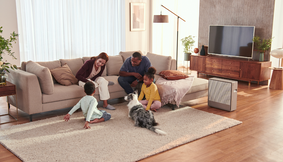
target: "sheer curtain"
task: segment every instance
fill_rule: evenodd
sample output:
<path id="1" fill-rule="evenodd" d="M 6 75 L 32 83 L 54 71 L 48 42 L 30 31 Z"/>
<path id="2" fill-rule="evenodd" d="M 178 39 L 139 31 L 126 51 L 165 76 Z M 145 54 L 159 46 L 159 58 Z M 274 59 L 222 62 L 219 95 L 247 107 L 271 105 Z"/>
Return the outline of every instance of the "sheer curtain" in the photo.
<path id="1" fill-rule="evenodd" d="M 187 65 L 187 62 L 184 62 L 184 55 L 182 42 L 180 40 L 185 37 L 190 35 L 194 36 L 195 43 L 194 48 L 198 47 L 198 35 L 199 13 L 199 0 L 153 0 L 152 3 L 152 10 L 153 15 L 159 15 L 161 10 L 163 15 L 168 15 L 169 23 L 153 23 L 152 26 L 153 30 L 152 33 L 152 52 L 154 53 L 161 54 L 167 56 L 172 56 L 172 58 L 176 59 L 176 48 L 177 40 L 176 42 L 177 32 L 177 17 L 161 6 L 161 4 L 187 21 L 185 22 L 179 18 L 179 28 L 178 51 L 178 67 L 182 65 Z"/>
<path id="2" fill-rule="evenodd" d="M 26 61 L 30 60 L 37 61 L 51 61 L 51 60 L 75 58 L 86 56 L 95 56 L 102 52 L 105 52 L 109 55 L 116 55 L 125 49 L 125 4 L 124 0 L 16 0 L 18 24 L 20 55 L 21 61 Z"/>
<path id="3" fill-rule="evenodd" d="M 283 29 L 282 31 L 283 25 L 283 20 L 282 22 L 283 16 L 283 2 L 281 1 L 275 1 L 274 11 L 273 24 L 272 36 L 273 40 L 272 41 L 271 50 L 273 50 L 277 48 L 283 48 Z M 270 56 L 270 60 L 272 61 L 272 66 L 275 67 L 279 67 L 279 62 L 278 58 L 276 58 L 272 56 Z M 280 63 L 282 61 L 281 59 Z"/>

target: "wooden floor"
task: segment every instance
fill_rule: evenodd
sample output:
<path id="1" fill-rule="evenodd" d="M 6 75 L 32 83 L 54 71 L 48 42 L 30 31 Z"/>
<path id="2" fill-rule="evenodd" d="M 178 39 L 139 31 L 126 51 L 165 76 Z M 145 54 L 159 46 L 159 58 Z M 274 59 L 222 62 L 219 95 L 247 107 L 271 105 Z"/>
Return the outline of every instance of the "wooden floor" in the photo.
<path id="1" fill-rule="evenodd" d="M 202 162 L 237 162 L 241 161 L 246 162 L 267 162 L 274 161 L 283 162 L 283 90 L 270 90 L 267 85 L 263 85 L 251 84 L 249 87 L 247 82 L 238 82 L 238 92 L 237 109 L 233 112 L 228 112 L 213 108 L 208 107 L 207 102 L 207 97 L 183 103 L 183 106 L 188 105 L 194 108 L 205 111 L 235 119 L 242 121 L 243 123 L 234 127 L 183 145 L 170 150 L 142 160 L 140 162 L 173 162 L 177 161 Z M 0 162 L 9 162 L 20 161 L 17 157 L 1 145 L 0 146 Z M 39 120 L 67 113 L 69 109 L 59 110 L 40 114 L 34 116 L 34 120 Z M 28 123 L 28 117 L 24 112 L 19 112 L 20 117 L 18 122 L 10 124 L 1 125 L 0 128 L 8 127 L 14 124 Z M 0 113 L 7 113 L 7 105 L 5 97 L 0 97 Z M 12 118 L 8 117 L 0 117 L 0 122 L 8 121 L 12 121 Z M 15 114 L 15 110 L 13 106 L 11 109 L 13 115 Z M 199 77 L 207 77 L 201 75 Z"/>

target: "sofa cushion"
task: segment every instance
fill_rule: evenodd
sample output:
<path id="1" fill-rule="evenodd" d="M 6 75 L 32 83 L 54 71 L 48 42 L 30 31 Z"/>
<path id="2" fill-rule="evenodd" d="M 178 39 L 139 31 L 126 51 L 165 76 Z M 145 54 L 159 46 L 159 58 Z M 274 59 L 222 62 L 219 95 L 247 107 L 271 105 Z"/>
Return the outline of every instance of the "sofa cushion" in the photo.
<path id="1" fill-rule="evenodd" d="M 52 61 L 40 62 L 35 62 L 38 63 L 38 64 L 43 66 L 49 68 L 49 70 L 59 67 L 61 67 L 61 64 L 59 60 L 54 60 L 56 61 Z M 21 70 L 26 71 L 26 66 L 27 62 L 22 62 L 21 65 Z"/>
<path id="2" fill-rule="evenodd" d="M 59 60 L 54 60 L 56 61 L 52 61 L 40 62 L 35 62 L 42 66 L 49 68 L 49 70 L 57 68 L 62 66 L 61 65 L 61 64 Z"/>
<path id="3" fill-rule="evenodd" d="M 71 70 L 74 75 L 76 75 L 76 74 L 83 65 L 83 60 L 80 58 L 76 58 L 74 59 L 60 59 L 61 65 L 67 64 Z"/>
<path id="4" fill-rule="evenodd" d="M 21 70 L 26 71 L 26 64 L 28 63 L 23 61 L 21 64 Z"/>
<path id="5" fill-rule="evenodd" d="M 191 88 L 187 93 L 187 94 L 196 92 L 204 90 L 207 90 L 208 88 L 208 81 L 207 79 L 199 78 L 194 78 L 194 80 Z"/>
<path id="6" fill-rule="evenodd" d="M 170 80 L 176 80 L 188 78 L 188 75 L 187 75 L 180 71 L 176 70 L 166 70 L 162 71 L 158 74 L 165 79 Z"/>
<path id="7" fill-rule="evenodd" d="M 169 70 L 170 68 L 171 62 L 171 58 L 172 60 L 171 56 L 167 56 L 159 55 L 151 53 L 148 52 L 146 56 L 148 57 L 150 61 L 152 66 L 156 68 L 156 72 L 158 75 L 161 71 L 165 70 Z"/>
<path id="8" fill-rule="evenodd" d="M 118 77 L 120 76 L 105 76 L 104 78 L 108 81 L 110 81 L 114 83 L 113 85 L 109 85 L 108 88 L 109 92 L 112 93 L 113 92 L 124 91 L 124 89 L 120 86 L 118 82 Z"/>
<path id="9" fill-rule="evenodd" d="M 78 82 L 77 78 L 75 77 L 67 64 L 66 64 L 61 67 L 56 68 L 51 70 L 50 71 L 52 75 L 58 83 L 62 84 L 63 85 L 68 86 L 72 84 L 77 84 Z"/>
<path id="10" fill-rule="evenodd" d="M 89 60 L 90 60 L 91 57 L 84 57 L 82 58 L 83 62 L 84 63 Z"/>
<path id="11" fill-rule="evenodd" d="M 128 51 L 122 52 L 122 51 L 118 54 L 122 56 L 123 62 L 129 57 L 133 55 L 132 54 L 135 52 L 138 52 L 143 55 L 144 54 L 140 51 Z"/>
<path id="12" fill-rule="evenodd" d="M 106 64 L 107 76 L 115 75 L 119 75 L 120 68 L 121 68 L 123 64 L 123 60 L 121 56 L 119 55 L 115 55 L 117 56 L 109 56 L 109 59 L 107 63 Z"/>
<path id="13" fill-rule="evenodd" d="M 84 88 L 77 85 L 64 86 L 59 84 L 54 84 L 54 93 L 51 95 L 47 95 L 43 94 L 42 98 L 42 102 L 44 103 L 48 103 L 57 101 L 61 101 L 71 99 L 80 98 L 86 95 L 84 92 Z"/>
<path id="14" fill-rule="evenodd" d="M 52 76 L 49 69 L 48 68 L 38 64 L 32 61 L 28 61 L 26 65 L 26 71 L 31 73 L 35 74 L 38 78 L 42 93 L 50 95 L 51 94 L 53 94 L 54 88 L 54 84 L 52 78 Z"/>

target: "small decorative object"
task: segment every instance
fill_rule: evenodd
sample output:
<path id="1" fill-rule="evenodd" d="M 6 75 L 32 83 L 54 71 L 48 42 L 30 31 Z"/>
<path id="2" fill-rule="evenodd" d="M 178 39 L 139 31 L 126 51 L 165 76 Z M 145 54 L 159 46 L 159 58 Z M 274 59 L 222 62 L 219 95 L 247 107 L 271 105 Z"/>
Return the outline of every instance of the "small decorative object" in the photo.
<path id="1" fill-rule="evenodd" d="M 13 69 L 17 69 L 17 66 L 11 64 L 6 61 L 3 61 L 3 56 L 5 53 L 5 52 L 9 55 L 14 59 L 16 59 L 15 55 L 14 57 L 14 52 L 11 51 L 12 47 L 12 42 L 15 42 L 18 35 L 15 32 L 11 33 L 11 34 L 9 39 L 5 39 L 1 34 L 0 37 L 0 85 L 6 85 L 6 81 L 7 75 L 4 73 L 7 72 L 9 73 L 9 68 Z M 0 28 L 0 33 L 3 33 L 2 26 Z"/>
<path id="2" fill-rule="evenodd" d="M 259 61 L 264 61 L 264 55 L 266 51 L 270 49 L 272 40 L 272 38 L 268 39 L 262 39 L 258 36 L 255 36 L 253 39 L 253 41 L 255 45 L 255 49 L 259 51 L 260 53 L 259 57 Z"/>
<path id="3" fill-rule="evenodd" d="M 199 51 L 199 49 L 197 48 L 196 49 L 195 47 L 194 52 L 196 55 Z"/>
<path id="4" fill-rule="evenodd" d="M 130 3 L 130 15 L 131 13 L 130 18 L 131 18 L 130 25 L 130 30 L 133 31 L 140 31 L 145 30 L 145 3 Z"/>
<path id="5" fill-rule="evenodd" d="M 200 55 L 205 56 L 205 49 L 203 44 L 202 47 L 202 48 L 200 52 Z"/>

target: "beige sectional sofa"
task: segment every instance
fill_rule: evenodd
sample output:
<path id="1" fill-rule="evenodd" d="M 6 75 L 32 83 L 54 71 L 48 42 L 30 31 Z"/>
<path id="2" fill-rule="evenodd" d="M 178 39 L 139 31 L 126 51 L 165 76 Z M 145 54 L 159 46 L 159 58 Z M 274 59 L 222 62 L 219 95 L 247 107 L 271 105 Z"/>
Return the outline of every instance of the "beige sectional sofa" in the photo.
<path id="1" fill-rule="evenodd" d="M 36 74 L 34 71 L 34 67 L 30 66 L 28 62 L 22 62 L 21 70 L 10 70 L 8 77 L 8 81 L 16 85 L 17 91 L 18 108 L 30 115 L 30 120 L 32 120 L 32 115 L 35 114 L 54 110 L 72 107 L 85 95 L 83 88 L 76 84 L 65 86 L 58 83 L 53 79 L 49 70 L 59 67 L 65 64 L 69 66 L 74 76 L 80 68 L 90 57 L 82 57 L 84 58 L 64 59 L 46 62 L 37 62 L 41 67 L 37 69 Z M 120 52 L 120 54 L 115 56 L 109 56 L 109 60 L 106 65 L 106 69 L 102 75 L 106 80 L 114 82 L 114 85 L 109 85 L 110 99 L 125 97 L 126 93 L 120 86 L 118 82 L 118 76 L 120 68 L 126 58 L 131 56 L 134 51 L 129 52 Z M 169 56 L 164 56 L 151 53 L 147 53 L 147 56 L 151 62 L 152 66 L 156 67 L 157 74 L 163 70 L 174 70 L 176 66 L 176 61 Z M 207 95 L 208 83 L 207 79 L 195 78 L 192 87 L 183 99 L 182 101 L 186 101 L 202 97 Z M 10 96 L 7 98 L 8 104 L 15 105 L 16 100 L 15 96 Z M 94 96 L 99 102 L 99 92 L 97 88 Z M 161 76 L 156 75 L 156 79 Z M 45 77 L 41 75 L 46 74 Z M 50 84 L 50 77 L 52 82 Z"/>

